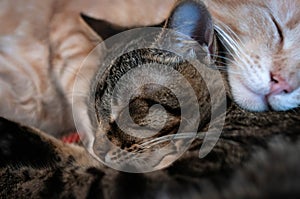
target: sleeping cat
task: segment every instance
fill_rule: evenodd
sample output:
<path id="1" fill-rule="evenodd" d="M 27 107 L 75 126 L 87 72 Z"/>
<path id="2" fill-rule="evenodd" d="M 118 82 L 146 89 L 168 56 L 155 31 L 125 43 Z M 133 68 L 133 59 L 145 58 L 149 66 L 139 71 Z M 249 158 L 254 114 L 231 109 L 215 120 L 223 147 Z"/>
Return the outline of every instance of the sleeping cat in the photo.
<path id="1" fill-rule="evenodd" d="M 255 111 L 262 111 L 270 108 L 278 111 L 292 109 L 298 107 L 299 101 L 298 97 L 299 77 L 297 47 L 292 46 L 288 49 L 283 45 L 291 39 L 297 40 L 298 23 L 285 34 L 278 28 L 277 20 L 293 20 L 298 18 L 298 12 L 294 9 L 299 1 L 287 1 L 281 6 L 290 11 L 291 15 L 286 16 L 281 14 L 278 6 L 275 1 L 267 1 L 263 3 L 255 1 L 233 4 L 229 2 L 209 1 L 205 2 L 209 10 L 212 14 L 212 18 L 216 24 L 215 27 L 220 44 L 214 35 L 212 22 L 208 14 L 198 1 L 178 1 L 170 15 L 164 27 L 183 33 L 198 42 L 204 48 L 196 53 L 188 51 L 194 47 L 188 39 L 177 37 L 168 48 L 177 47 L 189 54 L 195 53 L 198 59 L 202 61 L 206 59 L 202 54 L 210 55 L 213 61 L 220 57 L 216 52 L 217 45 L 224 45 L 226 49 L 225 56 L 221 62 L 227 61 L 228 80 L 234 100 L 243 108 Z M 120 154 L 125 152 L 121 150 L 139 152 L 145 149 L 136 147 L 149 140 L 139 139 L 135 136 L 125 134 L 126 130 L 131 133 L 137 131 L 137 134 L 146 133 L 146 130 L 130 126 L 124 131 L 116 121 L 120 120 L 124 123 L 130 122 L 123 118 L 127 108 L 134 111 L 130 115 L 139 126 L 147 126 L 147 133 L 152 131 L 150 123 L 154 121 L 160 121 L 155 124 L 164 122 L 165 117 L 159 114 L 155 115 L 150 112 L 150 106 L 166 101 L 163 107 L 168 107 L 167 111 L 169 115 L 165 124 L 169 129 L 161 129 L 170 133 L 179 123 L 180 119 L 187 119 L 192 125 L 192 120 L 175 114 L 179 107 L 172 98 L 153 97 L 162 95 L 163 89 L 159 87 L 143 87 L 141 96 L 135 96 L 132 103 L 126 104 L 126 95 L 122 96 L 122 92 L 128 94 L 135 87 L 122 91 L 118 91 L 120 96 L 113 96 L 112 91 L 116 83 L 128 70 L 147 63 L 149 57 L 158 57 L 156 63 L 151 59 L 150 63 L 166 64 L 165 60 L 172 61 L 173 58 L 180 63 L 188 72 L 193 70 L 177 57 L 167 53 L 169 59 L 157 55 L 166 53 L 154 51 L 136 51 L 132 52 L 141 60 L 133 59 L 134 55 L 130 53 L 120 57 L 109 66 L 106 73 L 96 76 L 97 88 L 91 92 L 99 95 L 89 103 L 96 113 L 89 113 L 96 137 L 88 138 L 87 144 L 92 154 L 106 154 L 107 146 L 95 146 L 97 142 L 102 144 L 111 141 L 120 148 L 111 151 L 110 155 L 105 157 L 107 161 L 123 164 L 125 160 L 119 158 Z M 212 109 L 211 104 L 220 105 L 222 101 L 207 103 L 210 99 L 202 97 L 205 91 L 196 89 L 200 107 L 199 112 L 203 115 L 208 110 Z M 248 8 L 256 16 L 262 16 L 247 21 L 243 16 L 239 17 L 239 6 Z M 127 84 L 142 84 L 149 80 L 141 75 L 127 81 Z M 192 76 L 185 75 L 192 85 L 201 84 L 201 77 L 197 73 Z M 153 77 L 146 69 L 143 73 L 147 74 L 153 82 L 160 82 L 164 77 Z M 256 94 L 257 90 L 268 90 L 264 95 L 258 97 L 263 101 L 257 101 L 258 98 L 248 93 Z M 267 34 L 259 34 L 264 24 L 269 26 Z M 252 37 L 249 31 L 249 27 L 254 27 L 255 35 L 261 35 L 261 37 Z M 217 77 L 210 74 L 205 74 L 217 85 Z M 171 154 L 179 148 L 167 149 L 163 155 Z M 134 158 L 149 163 L 146 165 L 151 165 L 148 159 L 138 156 Z M 213 93 L 219 93 L 221 99 L 222 93 L 221 89 L 217 88 Z M 186 101 L 188 105 L 184 105 L 179 108 L 191 107 L 191 101 Z M 231 25 L 231 15 L 235 16 L 236 22 Z M 123 49 L 131 45 L 126 43 L 126 45 L 115 47 Z M 248 61 L 257 65 L 240 65 Z M 121 72 L 115 74 L 109 70 L 115 71 L 116 66 Z M 279 72 L 279 68 L 288 65 L 287 69 Z M 174 69 L 184 74 L 183 70 L 175 66 Z M 205 121 L 210 119 L 201 116 L 199 121 Z M 108 133 L 109 141 L 101 138 Z M 256 56 L 252 53 L 261 55 L 260 61 Z M 255 91 L 248 92 L 247 87 L 254 89 Z M 223 12 L 221 8 L 234 11 Z M 154 108 L 151 110 L 160 113 L 159 109 Z M 91 127 L 82 129 L 87 133 Z M 115 100 L 112 104 L 108 105 L 111 99 Z M 171 80 L 170 86 L 177 81 Z M 160 37 L 155 42 L 162 42 Z M 202 127 L 203 123 L 200 122 L 198 128 Z M 267 76 L 267 81 L 261 82 Z M 181 89 L 184 96 L 185 89 Z M 282 41 L 278 43 L 279 36 Z M 240 88 L 246 84 L 245 89 Z M 150 117 L 144 118 L 148 113 Z M 154 159 L 159 157 L 151 155 Z M 242 79 L 237 83 L 236 79 Z M 123 144 L 128 140 L 129 144 Z M 246 85 L 250 82 L 252 86 Z M 260 88 L 257 84 L 265 88 Z M 264 14 L 259 15 L 255 12 Z M 212 93 L 209 92 L 211 98 Z"/>
<path id="2" fill-rule="evenodd" d="M 299 149 L 300 116 L 299 109 L 283 112 L 270 112 L 252 113 L 241 108 L 234 102 L 227 85 L 227 92 L 225 99 L 220 98 L 215 102 L 221 106 L 226 98 L 227 111 L 225 123 L 219 140 L 216 145 L 206 157 L 199 159 L 199 149 L 204 140 L 196 138 L 188 151 L 182 155 L 180 159 L 162 170 L 143 174 L 133 174 L 117 171 L 104 166 L 97 161 L 80 146 L 65 144 L 58 140 L 37 130 L 0 118 L 0 196 L 7 198 L 19 197 L 34 198 L 48 197 L 53 198 L 236 198 L 267 198 L 295 196 L 299 196 L 299 160 L 297 156 Z M 208 76 L 211 82 L 205 82 L 189 63 L 175 53 L 156 49 L 140 49 L 123 55 L 111 63 L 105 76 L 96 76 L 95 98 L 90 98 L 91 105 L 97 109 L 96 118 L 91 117 L 92 123 L 98 130 L 96 139 L 100 139 L 103 133 L 114 143 L 121 148 L 127 150 L 150 150 L 154 146 L 165 146 L 165 143 L 156 142 L 148 148 L 142 148 L 139 137 L 125 135 L 122 131 L 115 126 L 116 117 L 105 106 L 105 100 L 110 97 L 110 90 L 119 76 L 123 76 L 126 67 L 134 67 L 140 63 L 164 63 L 182 73 L 191 83 L 196 94 L 201 114 L 201 118 L 198 128 L 198 132 L 206 132 L 210 125 L 210 121 L 215 122 L 222 120 L 223 115 L 212 116 L 212 98 L 209 94 L 208 85 L 217 82 L 216 76 Z M 194 43 L 188 38 L 179 34 L 174 47 L 182 46 L 190 57 L 200 59 L 200 64 L 214 71 L 217 67 L 211 64 L 217 51 L 214 46 L 217 42 L 212 31 L 212 21 L 209 14 L 201 3 L 196 1 L 186 0 L 178 3 L 166 24 L 168 28 L 172 28 L 184 33 L 195 39 L 201 45 L 200 53 L 193 53 Z M 147 85 L 142 90 L 141 95 L 132 100 L 130 105 L 133 110 L 132 117 L 137 123 L 142 125 L 146 122 L 160 121 L 159 107 L 149 108 L 154 104 L 159 103 L 166 108 L 167 116 L 167 122 L 161 137 L 178 129 L 178 119 L 180 115 L 178 108 L 178 102 L 169 90 L 157 86 Z M 199 15 L 189 15 L 191 10 L 200 13 Z M 185 106 L 191 105 L 188 94 Z M 116 155 L 117 160 L 123 160 L 116 152 L 110 155 Z M 184 26 L 180 22 L 185 22 L 190 25 L 189 29 Z M 195 30 L 199 30 L 203 35 L 195 34 Z M 116 116 L 124 115 L 121 109 Z M 190 93 L 183 90 L 183 96 Z M 153 70 L 162 71 L 157 66 Z M 202 24 L 200 31 L 198 23 Z M 257 148 L 261 148 L 256 155 Z M 144 117 L 149 113 L 149 117 Z"/>
<path id="3" fill-rule="evenodd" d="M 269 109 L 279 111 L 287 110 L 295 108 L 300 105 L 300 66 L 299 45 L 296 44 L 300 42 L 300 13 L 299 9 L 300 4 L 300 0 L 282 0 L 284 1 L 270 0 L 263 1 L 257 0 L 204 0 L 215 21 L 215 28 L 228 51 L 228 55 L 229 61 L 227 62 L 228 78 L 234 99 L 243 108 L 253 111 L 264 111 Z"/>
<path id="4" fill-rule="evenodd" d="M 22 11 L 15 11 L 10 1 L 3 1 L 2 17 L 11 19 L 11 24 L 7 24 L 9 20 L 2 20 L 3 26 L 8 28 L 2 30 L 1 43 L 1 99 L 1 106 L 0 115 L 31 125 L 57 136 L 61 133 L 75 130 L 71 109 L 74 75 L 80 66 L 81 61 L 86 57 L 99 39 L 83 22 L 80 18 L 75 17 L 78 10 L 93 6 L 94 14 L 97 7 L 104 13 L 104 9 L 95 2 L 82 4 L 76 1 L 57 5 L 54 1 L 49 0 L 41 5 L 35 2 L 30 2 L 31 8 L 27 7 Z M 224 44 L 228 49 L 227 64 L 228 77 L 234 99 L 241 107 L 254 111 L 262 111 L 270 108 L 274 110 L 287 110 L 299 106 L 299 63 L 297 46 L 290 44 L 299 42 L 298 8 L 299 1 L 288 0 L 280 2 L 268 0 L 263 2 L 254 0 L 245 2 L 221 1 L 214 0 L 205 2 L 216 24 L 216 31 Z M 83 96 L 88 96 L 89 82 L 84 80 L 91 79 L 97 69 L 97 57 L 102 56 L 98 54 L 85 70 L 82 85 Z M 152 18 L 152 22 L 161 20 L 171 7 L 172 2 L 168 1 L 160 6 L 164 12 Z M 84 98 L 78 102 L 74 102 L 76 107 L 83 107 L 79 110 L 73 110 L 73 114 L 77 115 L 86 114 Z M 31 15 L 26 15 L 32 9 L 39 10 L 39 21 Z M 121 17 L 116 17 L 116 22 L 125 25 Z M 241 15 L 245 12 L 240 12 L 240 7 L 247 11 L 250 15 Z M 105 18 L 112 19 L 112 14 L 102 14 Z M 76 48 L 77 40 L 81 41 L 81 48 Z M 123 16 L 125 12 L 118 11 L 117 16 Z M 134 7 L 144 3 L 130 3 Z M 147 18 L 146 24 L 150 22 L 148 14 L 142 21 Z M 143 18 L 137 16 L 127 20 L 132 22 L 134 18 Z M 61 26 L 63 19 L 68 26 Z M 23 18 L 20 24 L 15 18 Z M 89 123 L 88 119 L 84 119 L 84 124 Z M 153 2 L 156 7 L 150 7 L 156 10 L 158 6 Z M 142 10 L 136 14 L 141 16 Z M 109 2 L 103 5 L 110 6 Z M 281 12 L 279 8 L 285 8 Z M 262 25 L 269 28 L 261 28 Z M 73 37 L 67 37 L 71 33 Z M 249 31 L 249 27 L 254 28 Z M 47 10 L 50 7 L 54 9 Z M 268 31 L 265 35 L 264 31 Z"/>
<path id="5" fill-rule="evenodd" d="M 137 174 L 122 172 L 106 167 L 98 162 L 82 147 L 63 143 L 59 140 L 37 130 L 0 118 L 0 161 L 0 198 L 109 198 L 113 199 L 124 198 L 132 199 L 139 198 L 205 198 L 209 199 L 214 198 L 270 198 L 299 198 L 300 183 L 299 160 L 298 155 L 300 151 L 299 136 L 299 112 L 272 113 L 261 113 L 255 114 L 242 110 L 230 100 L 225 128 L 220 140 L 209 155 L 202 159 L 198 158 L 199 141 L 195 142 L 190 149 L 177 161 L 165 169 L 149 173 Z"/>
<path id="6" fill-rule="evenodd" d="M 66 1 L 46 0 L 42 2 L 35 0 L 24 1 L 20 0 L 15 1 L 3 0 L 0 4 L 0 23 L 1 27 L 0 34 L 0 115 L 40 129 L 55 136 L 59 136 L 63 133 L 74 131 L 75 127 L 72 116 L 72 94 L 75 78 L 82 62 L 90 52 L 102 40 L 85 24 L 80 15 L 80 11 L 92 16 L 106 19 L 123 26 L 142 25 L 147 25 L 161 22 L 167 15 L 170 8 L 173 4 L 172 0 L 161 2 L 157 0 L 150 1 L 146 0 L 137 1 L 133 0 L 124 1 L 120 0 L 89 0 L 85 1 L 77 0 Z M 85 80 L 92 78 L 98 67 L 97 63 L 100 53 L 87 65 L 82 85 L 82 95 L 87 95 L 88 89 Z M 83 102 L 74 102 L 81 106 L 85 106 Z M 136 13 L 131 16 L 127 13 Z"/>

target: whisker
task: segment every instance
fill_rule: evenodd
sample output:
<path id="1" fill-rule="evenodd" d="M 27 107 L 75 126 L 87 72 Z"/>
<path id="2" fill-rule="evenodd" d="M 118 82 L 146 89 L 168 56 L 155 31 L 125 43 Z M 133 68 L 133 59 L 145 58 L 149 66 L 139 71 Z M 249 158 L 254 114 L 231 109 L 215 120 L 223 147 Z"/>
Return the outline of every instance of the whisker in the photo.
<path id="1" fill-rule="evenodd" d="M 212 54 L 214 55 L 210 55 L 215 58 L 219 58 L 223 59 L 227 61 L 231 61 L 232 63 L 233 59 L 223 56 L 217 55 Z"/>
<path id="2" fill-rule="evenodd" d="M 206 132 L 202 132 L 200 133 L 181 133 L 170 135 L 168 135 L 153 139 L 153 140 L 148 141 L 141 144 L 142 149 L 147 149 L 153 147 L 155 145 L 157 145 L 165 142 L 168 141 L 183 139 L 192 139 L 190 138 L 199 139 L 204 139 Z"/>
<path id="3" fill-rule="evenodd" d="M 226 68 L 228 64 L 227 62 L 221 61 L 217 61 L 215 62 L 216 66 L 217 67 L 221 67 Z"/>
<path id="4" fill-rule="evenodd" d="M 224 45 L 227 51 L 232 53 L 232 54 L 236 55 L 236 59 L 239 59 L 236 61 L 239 61 L 247 65 L 247 62 L 245 61 L 252 61 L 242 49 L 240 46 L 244 46 L 243 43 L 235 33 L 226 25 L 221 23 L 222 27 L 236 37 L 236 39 L 232 37 L 221 28 L 221 26 L 215 25 L 215 29 L 219 34 L 221 37 L 221 41 Z M 239 42 L 239 43 L 235 40 L 237 39 Z"/>

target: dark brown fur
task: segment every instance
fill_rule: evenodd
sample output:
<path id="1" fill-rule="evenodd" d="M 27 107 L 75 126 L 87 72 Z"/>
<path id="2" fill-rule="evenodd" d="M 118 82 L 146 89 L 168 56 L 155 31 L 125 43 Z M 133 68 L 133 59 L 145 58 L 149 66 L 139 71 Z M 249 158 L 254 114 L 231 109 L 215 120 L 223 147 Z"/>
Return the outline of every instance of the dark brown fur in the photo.
<path id="1" fill-rule="evenodd" d="M 198 198 L 202 195 L 206 198 L 220 198 L 224 196 L 229 199 L 233 196 L 247 198 L 273 198 L 274 194 L 282 196 L 299 196 L 299 163 L 297 156 L 300 151 L 299 136 L 300 129 L 299 124 L 299 110 L 285 113 L 277 113 L 273 112 L 256 114 L 242 110 L 230 101 L 230 107 L 227 113 L 226 125 L 219 141 L 210 154 L 203 159 L 198 159 L 199 142 L 195 142 L 191 148 L 177 161 L 169 167 L 163 170 L 144 174 L 132 174 L 120 172 L 105 167 L 96 162 L 83 148 L 62 143 L 40 132 L 27 128 L 21 128 L 17 125 L 1 118 L 1 145 L 0 196 L 7 198 L 23 197 L 32 198 L 48 197 L 53 198 L 102 198 L 160 198 L 164 196 L 174 198 L 182 198 L 191 197 Z M 40 150 L 45 147 L 47 152 L 39 155 L 29 152 Z M 11 150 L 11 145 L 15 145 L 18 150 L 9 151 L 9 155 L 4 155 L 4 150 Z M 17 156 L 23 156 L 22 160 L 14 161 Z M 40 142 L 33 142 L 37 137 Z M 13 139 L 8 139 L 9 135 L 13 136 Z M 249 186 L 254 187 L 249 192 Z M 283 180 L 276 180 L 284 176 Z M 260 153 L 256 153 L 259 148 Z"/>

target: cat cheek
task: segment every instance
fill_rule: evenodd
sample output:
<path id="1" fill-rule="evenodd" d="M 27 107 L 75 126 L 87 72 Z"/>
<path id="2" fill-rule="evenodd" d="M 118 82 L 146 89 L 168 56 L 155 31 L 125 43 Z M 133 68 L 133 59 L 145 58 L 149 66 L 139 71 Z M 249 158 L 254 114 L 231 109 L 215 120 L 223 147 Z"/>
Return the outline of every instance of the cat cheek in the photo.
<path id="1" fill-rule="evenodd" d="M 259 111 L 257 112 L 268 110 L 268 108 L 265 97 L 263 96 L 258 95 L 252 92 L 241 83 L 240 80 L 233 75 L 229 75 L 229 79 L 232 92 L 234 99 L 238 105 L 245 109 L 252 111 Z"/>

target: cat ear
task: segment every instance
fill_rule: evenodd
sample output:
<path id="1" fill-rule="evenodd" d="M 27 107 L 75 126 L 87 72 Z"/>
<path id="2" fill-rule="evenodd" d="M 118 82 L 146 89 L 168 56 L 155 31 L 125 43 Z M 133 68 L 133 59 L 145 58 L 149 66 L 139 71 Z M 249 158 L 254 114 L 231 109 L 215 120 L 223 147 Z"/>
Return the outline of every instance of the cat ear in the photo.
<path id="1" fill-rule="evenodd" d="M 119 26 L 117 25 L 104 20 L 98 19 L 93 18 L 81 13 L 81 17 L 83 21 L 87 24 L 90 29 L 91 29 L 99 36 L 104 40 L 115 35 L 125 31 L 128 30 L 139 27 L 142 27 L 140 26 L 135 26 L 127 27 Z M 165 23 L 165 21 L 162 21 L 164 22 L 157 24 L 153 24 L 149 26 L 153 27 L 163 27 Z"/>
<path id="2" fill-rule="evenodd" d="M 98 35 L 104 40 L 110 37 L 127 30 L 131 28 L 122 27 L 117 25 L 116 25 L 104 20 L 98 19 L 93 18 L 81 13 L 81 17 L 86 24 Z"/>
<path id="3" fill-rule="evenodd" d="M 172 29 L 181 33 L 188 36 L 198 42 L 200 45 L 208 48 L 210 54 L 213 54 L 215 49 L 213 22 L 210 14 L 205 5 L 199 1 L 191 0 L 185 0 L 179 2 L 174 8 L 167 23 L 166 27 Z"/>

